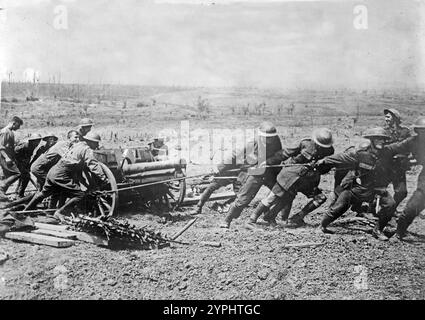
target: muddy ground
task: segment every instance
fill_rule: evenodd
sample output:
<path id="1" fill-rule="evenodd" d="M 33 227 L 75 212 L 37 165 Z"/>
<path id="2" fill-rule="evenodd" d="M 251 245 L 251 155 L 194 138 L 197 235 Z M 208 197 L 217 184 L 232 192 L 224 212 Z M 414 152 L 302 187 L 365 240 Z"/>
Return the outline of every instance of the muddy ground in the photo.
<path id="1" fill-rule="evenodd" d="M 0 251 L 8 253 L 9 258 L 0 263 L 0 299 L 327 299 L 425 299 L 425 259 L 423 254 L 425 247 L 425 220 L 417 218 L 410 229 L 416 241 L 412 243 L 402 243 L 393 238 L 388 242 L 381 242 L 371 237 L 370 229 L 358 224 L 334 224 L 335 235 L 325 235 L 315 231 L 328 203 L 306 218 L 307 227 L 289 230 L 281 227 L 261 227 L 249 230 L 244 226 L 253 207 L 246 209 L 240 218 L 234 221 L 228 231 L 217 226 L 225 214 L 209 208 L 214 204 L 210 202 L 198 220 L 180 239 L 191 244 L 187 245 L 174 244 L 170 247 L 156 250 L 111 250 L 80 242 L 69 248 L 60 249 L 0 239 Z M 140 226 L 147 226 L 170 236 L 183 227 L 191 218 L 188 214 L 193 207 L 183 207 L 181 211 L 171 213 L 177 218 L 168 220 L 135 208 L 124 210 L 118 217 Z M 378 113 L 360 119 L 359 127 L 351 128 L 336 118 L 331 120 L 333 129 L 341 133 L 337 150 L 342 150 L 357 139 L 359 131 L 377 122 L 380 117 Z M 291 122 L 283 115 L 281 123 L 272 113 L 262 116 L 242 117 L 240 124 L 253 125 L 265 118 L 272 119 L 281 127 Z M 194 120 L 197 126 L 213 127 L 224 120 L 239 119 L 237 115 L 227 117 L 218 113 L 205 120 Z M 150 131 L 140 127 L 122 124 L 115 126 L 105 123 L 103 128 L 100 124 L 97 129 L 111 130 Z M 311 123 L 306 120 L 305 125 L 294 127 L 292 140 L 297 140 L 311 131 Z M 324 245 L 313 248 L 285 248 L 284 245 L 303 242 L 320 242 Z M 41 124 L 37 115 L 25 114 L 30 124 L 24 133 Z M 322 181 L 322 187 L 331 197 L 332 175 L 326 175 Z M 414 191 L 417 171 L 412 171 L 408 177 L 409 196 Z M 293 213 L 298 210 L 306 203 L 306 198 L 300 194 L 294 202 Z M 221 242 L 221 247 L 202 246 L 201 241 Z M 163 119 L 154 119 L 147 126 L 151 128 L 158 124 L 167 124 Z M 53 128 L 40 126 L 44 130 L 64 130 L 66 125 Z M 265 194 L 263 189 L 253 204 Z M 134 120 L 128 115 L 126 119 L 130 123 Z M 174 117 L 173 126 L 180 120 Z M 297 119 L 302 122 L 303 118 L 301 113 Z M 43 101 L 36 105 L 42 109 Z M 322 123 L 326 122 L 326 118 L 319 118 Z M 347 216 L 355 215 L 348 211 Z"/>

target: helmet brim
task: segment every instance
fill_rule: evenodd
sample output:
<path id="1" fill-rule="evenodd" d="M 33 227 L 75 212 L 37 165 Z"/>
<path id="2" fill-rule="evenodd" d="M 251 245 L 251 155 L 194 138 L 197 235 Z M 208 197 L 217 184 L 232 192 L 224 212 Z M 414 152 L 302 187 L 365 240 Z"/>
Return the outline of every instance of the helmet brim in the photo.
<path id="1" fill-rule="evenodd" d="M 100 143 L 100 140 L 97 140 L 83 137 L 84 140 L 87 141 L 93 142 Z"/>
<path id="2" fill-rule="evenodd" d="M 376 138 L 381 139 L 389 140 L 392 139 L 388 136 L 380 135 L 367 135 L 363 136 L 363 138 L 370 139 Z"/>
<path id="3" fill-rule="evenodd" d="M 316 137 L 313 136 L 312 138 L 315 144 L 316 144 L 324 148 L 329 148 L 333 146 L 333 138 L 329 144 L 325 144 L 318 141 Z"/>

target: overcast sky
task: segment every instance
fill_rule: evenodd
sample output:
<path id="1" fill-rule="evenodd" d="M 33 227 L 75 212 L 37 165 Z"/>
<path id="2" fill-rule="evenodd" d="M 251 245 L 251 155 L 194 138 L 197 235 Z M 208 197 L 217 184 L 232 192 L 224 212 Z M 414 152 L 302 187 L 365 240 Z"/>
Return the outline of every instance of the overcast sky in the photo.
<path id="1" fill-rule="evenodd" d="M 210 1 L 182 0 L 178 1 L 166 0 L 151 1 L 131 0 L 18 0 L 0 1 L 1 12 L 0 27 L 1 36 L 0 71 L 5 78 L 10 71 L 14 80 L 23 80 L 24 70 L 37 70 L 43 83 L 60 74 L 62 82 L 139 84 L 147 85 L 220 86 L 248 86 L 298 88 L 343 86 L 347 87 L 412 86 L 425 84 L 424 59 L 425 55 L 424 44 L 424 3 L 413 0 L 304 2 L 216 0 L 213 6 Z M 357 4 L 364 4 L 368 11 L 368 29 L 358 31 L 352 23 L 356 16 L 352 11 Z M 58 5 L 66 5 L 68 17 L 68 29 L 55 29 L 55 11 Z"/>

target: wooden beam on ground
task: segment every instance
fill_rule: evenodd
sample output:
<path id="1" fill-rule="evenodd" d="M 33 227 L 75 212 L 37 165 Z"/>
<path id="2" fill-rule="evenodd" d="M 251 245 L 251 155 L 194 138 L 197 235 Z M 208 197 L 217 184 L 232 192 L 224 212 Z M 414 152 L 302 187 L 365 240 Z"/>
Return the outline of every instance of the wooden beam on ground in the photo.
<path id="1" fill-rule="evenodd" d="M 286 248 L 301 248 L 312 247 L 316 247 L 321 246 L 325 244 L 324 242 L 306 242 L 304 243 L 300 243 L 286 244 L 281 247 L 281 248 L 285 249 Z"/>
<path id="2" fill-rule="evenodd" d="M 37 227 L 39 229 L 49 230 L 56 231 L 64 231 L 68 230 L 68 226 L 64 225 L 57 225 L 42 223 L 35 222 L 35 227 Z"/>
<path id="3" fill-rule="evenodd" d="M 198 217 L 196 217 L 196 218 L 187 223 L 182 229 L 183 230 L 181 230 L 171 237 L 172 240 L 175 240 L 180 236 L 188 229 L 197 221 Z"/>
<path id="4" fill-rule="evenodd" d="M 233 192 L 228 192 L 224 193 L 214 194 L 210 197 L 208 201 L 221 200 L 230 199 L 228 198 L 236 197 L 235 193 L 232 191 Z M 201 196 L 197 196 L 191 198 L 187 197 L 184 199 L 181 205 L 191 205 L 195 204 L 199 202 Z"/>
<path id="5" fill-rule="evenodd" d="M 5 238 L 9 239 L 14 240 L 38 244 L 46 245 L 59 248 L 63 248 L 72 246 L 75 242 L 72 240 L 43 235 L 39 234 L 20 232 L 10 232 L 5 234 Z"/>
<path id="6" fill-rule="evenodd" d="M 90 243 L 101 246 L 108 246 L 108 240 L 104 238 L 94 235 L 93 235 L 83 232 L 72 231 L 68 230 L 68 226 L 64 225 L 55 225 L 40 223 L 35 223 L 35 226 L 40 229 L 38 230 L 49 231 L 54 231 L 59 232 L 58 235 L 61 233 L 70 234 L 75 235 L 76 239 L 85 242 Z"/>
<path id="7" fill-rule="evenodd" d="M 75 232 L 64 231 L 60 231 L 41 229 L 36 229 L 38 230 L 33 230 L 32 233 L 39 234 L 56 237 L 61 238 L 76 240 L 77 238 L 77 236 Z"/>

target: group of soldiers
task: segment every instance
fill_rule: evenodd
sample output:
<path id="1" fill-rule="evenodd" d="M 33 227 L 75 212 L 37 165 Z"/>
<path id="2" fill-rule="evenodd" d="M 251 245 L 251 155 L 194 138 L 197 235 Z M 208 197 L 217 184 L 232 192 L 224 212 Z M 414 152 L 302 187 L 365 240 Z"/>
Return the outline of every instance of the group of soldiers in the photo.
<path id="1" fill-rule="evenodd" d="M 368 129 L 363 135 L 364 141 L 357 146 L 350 147 L 341 153 L 335 155 L 333 136 L 329 128 L 315 129 L 309 138 L 303 139 L 294 146 L 282 146 L 276 127 L 271 122 L 264 122 L 259 126 L 256 137 L 241 150 L 233 151 L 231 158 L 214 168 L 214 177 L 200 198 L 193 215 L 201 214 L 203 207 L 215 190 L 232 183 L 236 191 L 236 197 L 219 227 L 229 228 L 231 224 L 254 199 L 263 185 L 270 191 L 256 207 L 247 222 L 251 227 L 260 224 L 276 225 L 278 214 L 286 227 L 299 227 L 305 225 L 304 218 L 327 201 L 325 193 L 319 188 L 321 176 L 335 168 L 335 180 L 333 201 L 324 215 L 319 227 L 320 232 L 333 233 L 328 226 L 350 209 L 360 214 L 373 212 L 378 218 L 372 234 L 377 239 L 385 241 L 395 233 L 400 240 L 406 240 L 408 227 L 425 207 L 425 169 L 419 174 L 415 191 L 398 217 L 396 230 L 390 231 L 387 225 L 396 214 L 398 205 L 407 197 L 406 172 L 412 164 L 425 165 L 425 117 L 418 117 L 413 126 L 413 131 L 401 125 L 402 119 L 397 109 L 384 109 L 385 126 Z M 0 131 L 0 163 L 4 178 L 0 183 L 0 201 L 7 200 L 6 192 L 11 185 L 19 180 L 17 191 L 18 197 L 23 197 L 32 173 L 36 178 L 37 191 L 23 211 L 31 210 L 44 199 L 51 196 L 50 206 L 57 209 L 53 216 L 63 220 L 63 211 L 83 199 L 85 193 L 81 187 L 83 172 L 89 171 L 97 180 L 100 189 L 109 183 L 93 152 L 99 147 L 100 136 L 92 132 L 93 120 L 83 118 L 78 127 L 69 131 L 65 141 L 61 141 L 53 134 L 43 136 L 34 133 L 25 141 L 16 145 L 14 132 L 24 124 L 20 117 L 13 117 L 8 125 Z M 290 216 L 293 202 L 299 192 L 311 200 L 298 212 Z M 393 185 L 394 194 L 389 193 L 389 184 Z M 237 163 L 237 159 L 244 159 L 242 164 Z"/>
<path id="2" fill-rule="evenodd" d="M 280 214 L 285 227 L 299 227 L 305 225 L 304 218 L 327 201 L 327 197 L 319 187 L 321 176 L 333 169 L 335 180 L 333 201 L 324 215 L 318 230 L 324 233 L 335 233 L 327 227 L 351 208 L 360 215 L 374 213 L 378 219 L 372 233 L 375 238 L 386 242 L 395 233 L 400 240 L 408 240 L 407 228 L 425 207 L 425 172 L 423 168 L 417 179 L 417 188 L 400 214 L 396 209 L 407 196 L 406 173 L 412 164 L 425 165 L 425 117 L 418 117 L 413 126 L 413 131 L 401 124 L 402 120 L 399 112 L 395 109 L 384 109 L 385 126 L 368 129 L 363 135 L 364 141 L 357 146 L 350 147 L 341 153 L 335 154 L 331 129 L 321 128 L 313 130 L 311 137 L 303 139 L 294 146 L 283 148 L 275 126 L 266 121 L 259 126 L 257 138 L 246 145 L 244 149 L 233 152 L 232 158 L 214 168 L 214 177 L 201 196 L 193 215 L 201 214 L 204 205 L 216 189 L 233 183 L 237 188 L 236 197 L 219 227 L 229 228 L 232 220 L 239 217 L 244 209 L 249 205 L 263 185 L 269 189 L 269 194 L 258 204 L 247 223 L 251 227 L 260 224 L 277 225 L 276 218 Z M 298 212 L 290 216 L 293 201 L 299 192 L 311 200 Z M 388 228 L 388 223 L 395 215 L 398 219 L 396 231 Z M 244 164 L 237 164 L 235 159 L 245 159 Z M 393 185 L 394 194 L 389 193 L 389 184 Z"/>
<path id="3" fill-rule="evenodd" d="M 39 134 L 33 134 L 25 141 L 16 144 L 15 133 L 23 124 L 23 120 L 15 116 L 10 120 L 9 124 L 0 131 L 0 164 L 3 174 L 3 178 L 0 183 L 0 201 L 9 201 L 6 193 L 10 186 L 18 181 L 17 194 L 18 198 L 24 198 L 26 188 L 31 180 L 31 173 L 36 179 L 37 192 L 31 198 L 24 211 L 31 210 L 44 199 L 51 195 L 50 208 L 58 208 L 54 214 L 54 218 L 63 219 L 63 211 L 81 200 L 85 194 L 81 187 L 83 172 L 88 170 L 99 179 L 99 186 L 109 183 L 97 160 L 94 156 L 93 150 L 97 149 L 101 140 L 100 135 L 91 131 L 94 124 L 92 120 L 86 118 L 81 120 L 79 125 L 67 133 L 67 140 L 61 141 L 53 134 L 49 134 L 43 137 Z"/>

